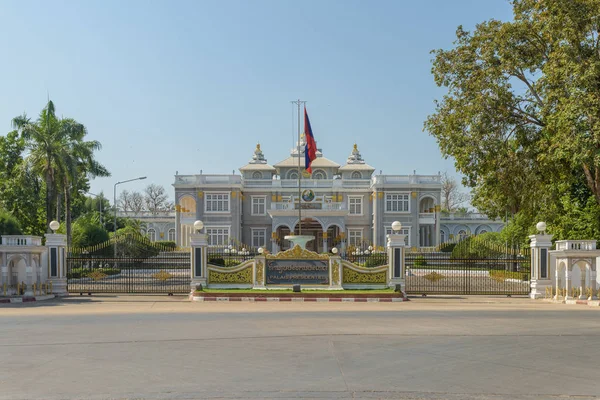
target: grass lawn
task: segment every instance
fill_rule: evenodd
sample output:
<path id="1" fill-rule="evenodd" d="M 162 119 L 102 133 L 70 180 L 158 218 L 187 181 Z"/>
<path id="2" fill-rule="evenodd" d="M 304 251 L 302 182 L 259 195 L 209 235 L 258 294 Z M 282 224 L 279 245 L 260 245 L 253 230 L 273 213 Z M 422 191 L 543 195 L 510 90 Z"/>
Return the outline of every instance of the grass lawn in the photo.
<path id="1" fill-rule="evenodd" d="M 317 293 L 328 294 L 389 294 L 394 293 L 393 288 L 383 289 L 339 290 L 330 290 L 310 289 L 302 289 L 302 293 L 309 293 L 313 294 Z M 203 289 L 204 290 L 195 293 L 225 293 L 254 294 L 254 295 L 267 293 L 293 293 L 293 290 L 289 289 L 275 290 L 273 289 L 269 290 L 247 289 Z"/>

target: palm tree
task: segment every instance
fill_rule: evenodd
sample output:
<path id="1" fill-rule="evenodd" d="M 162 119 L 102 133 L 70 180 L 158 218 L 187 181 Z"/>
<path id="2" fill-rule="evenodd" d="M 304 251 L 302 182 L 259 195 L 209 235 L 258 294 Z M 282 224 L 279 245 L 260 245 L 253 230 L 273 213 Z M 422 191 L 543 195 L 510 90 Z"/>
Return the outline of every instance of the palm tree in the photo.
<path id="1" fill-rule="evenodd" d="M 61 193 L 64 198 L 67 238 L 69 245 L 71 238 L 71 203 L 76 185 L 79 179 L 110 175 L 106 168 L 94 159 L 94 152 L 102 147 L 98 141 L 84 141 L 87 131 L 84 125 L 70 118 L 58 119 L 55 114 L 55 108 L 52 101 L 48 101 L 47 105 L 42 111 L 37 121 L 32 122 L 25 114 L 13 119 L 13 126 L 20 130 L 29 151 L 27 160 L 33 171 L 42 176 L 46 184 L 46 211 L 47 227 L 51 219 Z M 57 206 L 56 219 L 60 218 Z"/>
<path id="2" fill-rule="evenodd" d="M 94 152 L 101 149 L 101 144 L 97 141 L 84 141 L 87 131 L 84 125 L 72 119 L 61 119 L 63 134 L 64 145 L 61 158 L 60 173 L 65 203 L 65 217 L 68 247 L 71 243 L 71 203 L 78 180 L 85 178 L 104 177 L 110 176 L 108 170 L 94 158 Z"/>
<path id="3" fill-rule="evenodd" d="M 43 177 L 46 185 L 46 223 L 47 231 L 49 232 L 48 224 L 52 219 L 53 208 L 55 201 L 57 192 L 56 187 L 57 179 L 57 175 L 61 162 L 60 156 L 62 149 L 60 126 L 59 120 L 56 118 L 54 104 L 49 100 L 47 104 L 42 111 L 37 121 L 33 121 L 24 114 L 13 119 L 12 124 L 14 128 L 19 130 L 22 136 L 26 141 L 26 146 L 29 152 L 27 157 L 27 161 L 33 172 Z"/>

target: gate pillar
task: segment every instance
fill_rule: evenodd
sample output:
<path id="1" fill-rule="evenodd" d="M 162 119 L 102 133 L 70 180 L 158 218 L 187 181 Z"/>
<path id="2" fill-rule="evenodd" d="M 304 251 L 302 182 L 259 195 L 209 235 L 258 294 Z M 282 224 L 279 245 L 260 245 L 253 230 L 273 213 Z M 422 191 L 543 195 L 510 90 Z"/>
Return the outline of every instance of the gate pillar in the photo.
<path id="1" fill-rule="evenodd" d="M 60 296 L 64 296 L 68 295 L 67 287 L 66 264 L 66 258 L 65 254 L 66 244 L 66 235 L 53 233 L 53 234 L 45 234 L 46 242 L 46 246 L 48 250 L 48 269 L 49 279 L 52 283 L 52 293 Z"/>
<path id="2" fill-rule="evenodd" d="M 207 281 L 207 271 L 206 267 L 207 263 L 207 257 L 206 250 L 208 245 L 206 235 L 202 234 L 190 234 L 191 260 L 191 295 L 193 295 L 196 289 L 196 285 L 200 284 L 204 287 L 206 287 Z"/>
<path id="3" fill-rule="evenodd" d="M 387 235 L 387 246 L 389 267 L 388 280 L 388 284 L 391 288 L 398 284 L 401 284 L 401 291 L 403 296 L 406 296 L 405 279 L 405 235 L 397 233 Z M 400 232 L 400 226 L 398 228 L 395 232 Z M 396 222 L 391 226 L 394 228 Z"/>
<path id="4" fill-rule="evenodd" d="M 549 251 L 552 246 L 552 242 L 551 242 L 553 235 L 539 234 L 528 236 L 531 240 L 531 281 L 530 285 L 531 289 L 530 294 L 530 299 L 537 299 L 545 296 L 546 288 L 552 287 L 549 264 Z"/>

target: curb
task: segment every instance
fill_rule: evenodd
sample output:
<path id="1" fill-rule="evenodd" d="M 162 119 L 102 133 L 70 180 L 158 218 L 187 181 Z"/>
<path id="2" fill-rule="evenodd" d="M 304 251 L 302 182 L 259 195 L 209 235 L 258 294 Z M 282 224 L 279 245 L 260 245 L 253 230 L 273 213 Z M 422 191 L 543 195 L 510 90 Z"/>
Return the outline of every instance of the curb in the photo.
<path id="1" fill-rule="evenodd" d="M 17 303 L 25 303 L 38 301 L 42 301 L 52 299 L 56 297 L 53 293 L 49 295 L 45 295 L 26 297 L 18 297 L 4 298 L 0 299 L 0 304 Z"/>
<path id="2" fill-rule="evenodd" d="M 225 297 L 203 296 L 190 296 L 190 300 L 196 302 L 360 302 L 364 303 L 371 302 L 400 302 L 409 301 L 409 298 L 344 298 L 331 298 L 325 297 L 321 298 L 317 297 Z"/>
<path id="3" fill-rule="evenodd" d="M 556 304 L 580 305 L 586 305 L 590 307 L 596 307 L 600 306 L 600 300 L 583 300 L 575 299 L 565 300 L 543 299 L 543 301 Z"/>

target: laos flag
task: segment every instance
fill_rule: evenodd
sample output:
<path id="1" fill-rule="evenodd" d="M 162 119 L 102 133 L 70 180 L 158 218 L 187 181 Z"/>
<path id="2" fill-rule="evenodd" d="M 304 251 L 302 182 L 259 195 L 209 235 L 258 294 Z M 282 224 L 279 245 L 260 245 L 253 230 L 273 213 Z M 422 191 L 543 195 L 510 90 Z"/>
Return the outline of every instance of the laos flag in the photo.
<path id="1" fill-rule="evenodd" d="M 310 173 L 312 173 L 311 164 L 316 158 L 316 150 L 317 152 L 316 144 L 311 127 L 308 115 L 307 114 L 306 107 L 304 107 L 304 132 L 306 141 L 305 156 L 305 169 Z"/>

